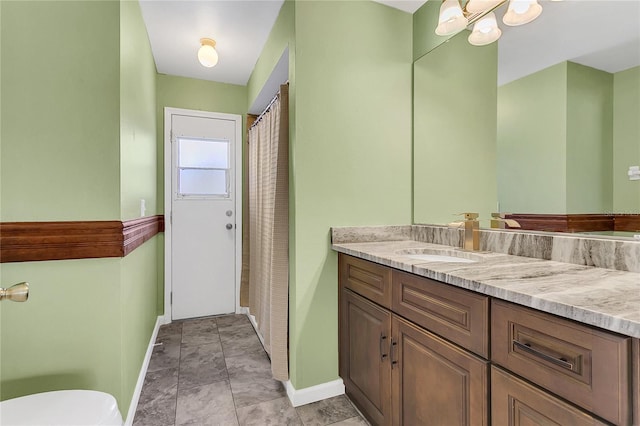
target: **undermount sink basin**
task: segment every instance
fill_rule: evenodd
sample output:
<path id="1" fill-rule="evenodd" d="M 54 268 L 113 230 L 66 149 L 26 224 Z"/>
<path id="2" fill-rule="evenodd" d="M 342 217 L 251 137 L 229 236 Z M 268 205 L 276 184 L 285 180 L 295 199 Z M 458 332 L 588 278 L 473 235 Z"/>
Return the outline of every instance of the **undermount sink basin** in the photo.
<path id="1" fill-rule="evenodd" d="M 426 262 L 437 262 L 460 263 L 476 263 L 483 260 L 483 258 L 480 254 L 453 249 L 440 249 L 418 248 L 416 249 L 407 249 L 401 250 L 396 253 L 414 260 L 420 260 Z"/>

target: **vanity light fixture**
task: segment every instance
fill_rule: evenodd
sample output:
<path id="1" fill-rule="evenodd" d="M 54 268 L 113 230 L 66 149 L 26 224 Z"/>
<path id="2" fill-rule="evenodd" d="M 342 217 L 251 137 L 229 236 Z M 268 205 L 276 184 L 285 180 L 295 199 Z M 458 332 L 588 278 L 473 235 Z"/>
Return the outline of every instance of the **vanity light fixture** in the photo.
<path id="1" fill-rule="evenodd" d="M 511 0 L 509 4 L 508 9 L 503 18 L 503 24 L 510 26 L 516 26 L 525 24 L 530 22 L 537 18 L 542 13 L 542 7 L 538 4 L 537 0 Z"/>
<path id="2" fill-rule="evenodd" d="M 216 43 L 215 40 L 207 38 L 200 38 L 201 47 L 198 51 L 198 59 L 202 66 L 210 68 L 213 67 L 218 63 L 218 54 L 215 48 Z"/>
<path id="3" fill-rule="evenodd" d="M 498 40 L 502 33 L 500 29 L 498 28 L 495 15 L 492 11 L 484 16 L 474 24 L 473 30 L 468 39 L 469 43 L 476 46 L 483 46 L 492 43 L 497 40 Z"/>
<path id="4" fill-rule="evenodd" d="M 473 30 L 468 39 L 471 44 L 481 46 L 492 43 L 500 38 L 502 31 L 498 28 L 494 11 L 501 6 L 508 3 L 508 9 L 503 18 L 504 24 L 511 26 L 523 25 L 536 19 L 542 13 L 542 8 L 537 0 L 468 0 L 463 8 L 459 0 L 443 0 L 440 10 L 438 25 L 435 31 L 437 35 L 443 36 L 455 34 L 474 22 Z"/>
<path id="5" fill-rule="evenodd" d="M 481 13 L 485 11 L 490 10 L 496 7 L 500 4 L 504 2 L 504 0 L 469 0 L 467 4 L 465 5 L 465 9 L 470 13 Z"/>
<path id="6" fill-rule="evenodd" d="M 468 19 L 464 15 L 462 9 L 458 0 L 444 0 L 440 8 L 439 21 L 438 25 L 435 31 L 436 34 L 441 36 L 452 35 L 464 29 L 468 24 Z"/>

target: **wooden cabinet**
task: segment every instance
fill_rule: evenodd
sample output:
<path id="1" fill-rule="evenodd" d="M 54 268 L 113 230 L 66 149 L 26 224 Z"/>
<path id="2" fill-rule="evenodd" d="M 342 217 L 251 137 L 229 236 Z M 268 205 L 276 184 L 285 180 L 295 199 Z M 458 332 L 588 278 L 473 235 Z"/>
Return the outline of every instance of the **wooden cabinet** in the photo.
<path id="1" fill-rule="evenodd" d="M 415 426 L 430 425 L 594 425 L 607 424 L 640 426 L 640 341 L 455 287 L 426 278 L 340 254 L 339 259 L 339 345 L 340 375 L 344 381 L 347 394 L 373 425 Z"/>
<path id="2" fill-rule="evenodd" d="M 488 404 L 487 400 L 488 382 L 488 362 L 449 342 L 412 324 L 393 314 L 392 319 L 392 347 L 391 356 L 393 389 L 392 387 L 393 425 L 488 425 Z"/>
<path id="3" fill-rule="evenodd" d="M 339 370 L 349 397 L 373 425 L 448 425 L 488 425 L 488 361 L 406 320 L 390 310 L 392 293 L 401 288 L 392 278 L 391 269 L 381 270 L 379 265 L 340 255 Z M 456 318 L 455 324 L 467 323 L 476 316 L 465 318 L 463 306 L 466 301 L 454 302 L 457 295 L 445 292 L 449 305 L 441 309 L 435 306 L 435 300 L 419 305 L 423 313 L 433 311 L 444 317 Z M 485 313 L 483 328 L 486 332 L 488 319 Z M 417 289 L 421 289 L 421 283 L 413 282 Z M 407 282 L 404 277 L 397 282 Z M 425 301 L 425 296 L 415 296 Z M 385 297 L 387 287 L 389 300 Z"/>
<path id="4" fill-rule="evenodd" d="M 581 426 L 605 425 L 592 416 L 518 378 L 492 365 L 491 370 L 491 403 L 492 423 L 501 426 L 523 426 L 527 425 L 558 426 L 566 425 Z"/>
<path id="5" fill-rule="evenodd" d="M 548 314 L 501 301 L 494 300 L 492 304 L 492 361 L 569 401 L 617 425 L 627 425 L 631 424 L 630 387 L 630 338 L 602 331 Z"/>
<path id="6" fill-rule="evenodd" d="M 347 289 L 342 288 L 340 298 L 340 335 L 339 372 L 344 382 L 348 394 L 351 399 L 374 425 L 391 425 L 391 368 L 389 358 L 391 327 L 391 315 L 389 311 L 380 307 Z"/>

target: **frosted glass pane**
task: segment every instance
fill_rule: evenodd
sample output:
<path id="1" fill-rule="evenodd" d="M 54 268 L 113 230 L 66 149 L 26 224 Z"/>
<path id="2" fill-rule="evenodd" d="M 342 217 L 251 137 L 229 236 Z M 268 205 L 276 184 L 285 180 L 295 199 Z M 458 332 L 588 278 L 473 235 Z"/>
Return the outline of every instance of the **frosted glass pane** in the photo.
<path id="1" fill-rule="evenodd" d="M 182 195 L 228 195 L 227 190 L 227 174 L 225 170 L 210 170 L 188 169 L 186 170 L 179 170 L 179 193 Z"/>
<path id="2" fill-rule="evenodd" d="M 223 141 L 201 140 L 189 139 L 178 139 L 179 145 L 179 167 L 217 168 L 229 168 L 229 141 Z"/>

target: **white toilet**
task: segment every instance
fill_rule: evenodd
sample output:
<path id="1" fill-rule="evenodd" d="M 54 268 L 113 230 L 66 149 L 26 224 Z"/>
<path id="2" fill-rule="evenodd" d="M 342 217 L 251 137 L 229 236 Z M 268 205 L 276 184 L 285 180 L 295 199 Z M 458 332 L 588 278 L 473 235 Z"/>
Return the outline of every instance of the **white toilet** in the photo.
<path id="1" fill-rule="evenodd" d="M 24 426 L 28 425 L 49 426 L 85 426 L 89 425 L 112 426 L 122 426 L 123 422 L 117 406 L 117 402 L 113 396 L 103 392 L 87 390 L 65 390 L 40 393 L 12 399 L 0 402 L 0 426 Z"/>

